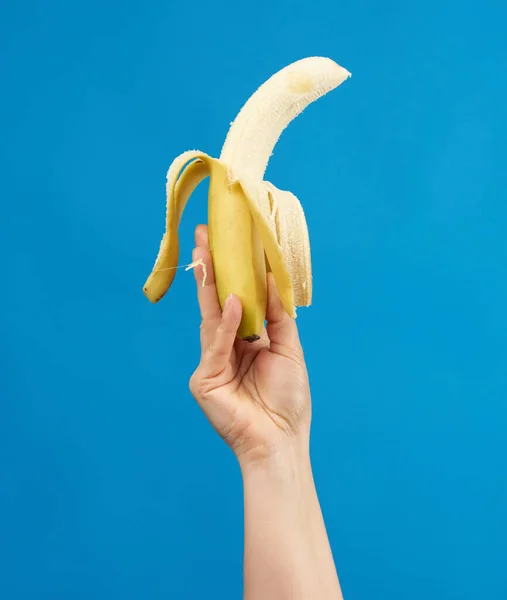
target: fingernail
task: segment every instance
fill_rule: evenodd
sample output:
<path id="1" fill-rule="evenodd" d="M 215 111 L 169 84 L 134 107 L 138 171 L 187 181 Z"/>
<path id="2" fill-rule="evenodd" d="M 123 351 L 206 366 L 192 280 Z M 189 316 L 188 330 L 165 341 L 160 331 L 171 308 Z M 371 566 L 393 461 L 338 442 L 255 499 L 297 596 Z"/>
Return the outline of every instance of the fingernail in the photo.
<path id="1" fill-rule="evenodd" d="M 192 260 L 195 261 L 197 257 L 196 254 L 197 256 L 197 248 L 194 248 L 192 252 Z"/>
<path id="2" fill-rule="evenodd" d="M 228 295 L 224 304 L 224 311 L 227 310 L 230 305 L 231 301 L 233 296 L 232 293 Z"/>

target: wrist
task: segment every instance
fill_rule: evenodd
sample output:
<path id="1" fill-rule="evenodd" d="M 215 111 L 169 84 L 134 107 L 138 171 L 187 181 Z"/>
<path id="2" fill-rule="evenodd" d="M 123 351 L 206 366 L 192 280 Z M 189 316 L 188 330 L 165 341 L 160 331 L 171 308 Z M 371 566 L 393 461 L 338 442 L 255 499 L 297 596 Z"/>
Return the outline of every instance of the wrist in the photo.
<path id="1" fill-rule="evenodd" d="M 243 479 L 260 477 L 274 480 L 279 479 L 287 480 L 298 476 L 304 473 L 311 472 L 311 467 L 309 447 L 309 440 L 302 437 L 284 441 L 265 448 L 261 451 L 237 456 Z"/>

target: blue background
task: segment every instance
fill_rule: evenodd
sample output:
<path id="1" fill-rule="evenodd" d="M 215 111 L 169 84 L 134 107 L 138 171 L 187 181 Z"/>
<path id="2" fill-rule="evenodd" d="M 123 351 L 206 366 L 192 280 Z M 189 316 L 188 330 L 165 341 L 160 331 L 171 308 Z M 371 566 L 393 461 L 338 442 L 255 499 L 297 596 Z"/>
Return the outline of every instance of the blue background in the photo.
<path id="1" fill-rule="evenodd" d="M 164 226 L 166 168 L 179 152 L 196 147 L 217 156 L 231 120 L 254 89 L 278 69 L 298 58 L 317 54 L 330 56 L 354 73 L 352 79 L 308 109 L 282 136 L 266 175 L 277 185 L 295 192 L 303 202 L 311 234 L 315 292 L 313 308 L 299 310 L 299 325 L 307 356 L 314 402 L 313 459 L 318 488 L 346 599 L 507 599 L 507 224 L 506 10 L 504 2 L 313 1 L 309 3 L 163 2 L 4 0 L 0 8 L 2 261 L 0 400 L 0 598 L 5 599 L 240 599 L 242 588 L 242 495 L 240 474 L 233 456 L 213 432 L 188 392 L 188 379 L 198 360 L 198 314 L 192 273 L 179 272 L 171 293 L 154 308 L 140 291 L 153 263 Z M 194 224 L 207 220 L 205 186 L 190 203 L 182 224 L 182 263 L 190 260 Z"/>

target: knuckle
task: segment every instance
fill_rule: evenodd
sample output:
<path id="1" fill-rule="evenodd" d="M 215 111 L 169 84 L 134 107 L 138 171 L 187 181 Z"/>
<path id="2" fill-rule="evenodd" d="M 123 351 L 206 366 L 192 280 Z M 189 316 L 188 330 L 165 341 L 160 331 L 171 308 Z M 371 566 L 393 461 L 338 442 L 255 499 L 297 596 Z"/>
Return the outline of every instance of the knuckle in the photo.
<path id="1" fill-rule="evenodd" d="M 201 366 L 199 366 L 194 372 L 190 378 L 189 383 L 189 388 L 192 395 L 195 399 L 199 401 L 203 401 L 209 393 L 212 388 L 212 383 L 208 378 L 204 377 L 201 371 Z"/>
<path id="2" fill-rule="evenodd" d="M 213 338 L 208 347 L 208 353 L 212 355 L 214 355 L 218 353 L 220 349 L 221 345 L 221 341 L 223 334 L 223 329 L 221 325 L 217 328 L 217 329 Z"/>
<path id="3" fill-rule="evenodd" d="M 226 328 L 222 322 L 220 322 L 217 327 L 215 333 L 214 340 L 212 340 L 216 343 L 226 332 Z"/>
<path id="4" fill-rule="evenodd" d="M 201 386 L 201 378 L 199 372 L 199 368 L 197 368 L 194 372 L 190 378 L 189 383 L 189 387 L 191 394 L 196 398 L 199 394 Z"/>
<path id="5" fill-rule="evenodd" d="M 229 330 L 222 322 L 217 328 L 214 335 L 208 348 L 209 353 L 213 355 L 224 355 L 230 353 L 230 346 L 232 346 L 231 338 L 235 335 L 235 331 Z"/>

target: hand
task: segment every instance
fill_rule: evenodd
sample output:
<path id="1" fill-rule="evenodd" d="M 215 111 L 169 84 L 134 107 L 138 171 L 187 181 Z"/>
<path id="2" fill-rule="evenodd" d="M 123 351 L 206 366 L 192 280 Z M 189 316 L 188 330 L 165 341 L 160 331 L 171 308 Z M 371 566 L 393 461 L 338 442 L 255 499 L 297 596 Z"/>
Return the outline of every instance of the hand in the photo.
<path id="1" fill-rule="evenodd" d="M 200 362 L 190 381 L 190 390 L 213 426 L 234 452 L 241 464 L 266 459 L 290 446 L 307 451 L 311 416 L 311 403 L 307 371 L 295 321 L 287 315 L 281 303 L 273 276 L 268 273 L 268 290 L 267 325 L 260 340 L 253 343 L 243 341 L 236 337 L 242 314 L 242 306 L 238 297 L 230 295 L 222 312 L 218 299 L 206 225 L 196 227 L 193 260 L 201 259 L 206 266 L 207 275 L 203 286 L 203 268 L 194 268 L 197 285 L 198 300 L 202 319 L 200 334 L 202 351 Z"/>

